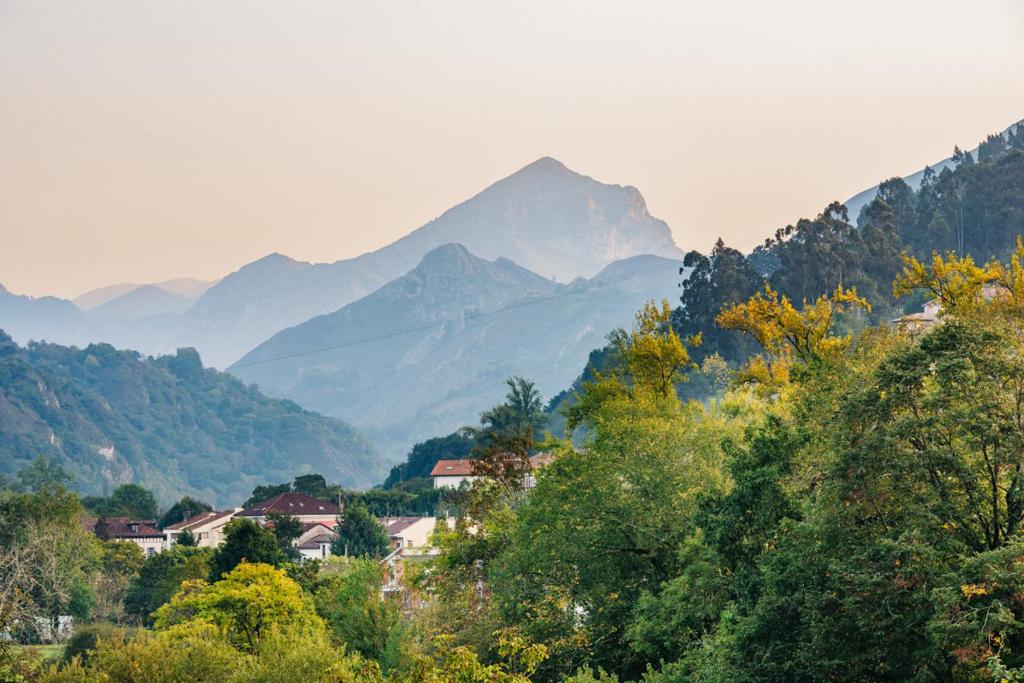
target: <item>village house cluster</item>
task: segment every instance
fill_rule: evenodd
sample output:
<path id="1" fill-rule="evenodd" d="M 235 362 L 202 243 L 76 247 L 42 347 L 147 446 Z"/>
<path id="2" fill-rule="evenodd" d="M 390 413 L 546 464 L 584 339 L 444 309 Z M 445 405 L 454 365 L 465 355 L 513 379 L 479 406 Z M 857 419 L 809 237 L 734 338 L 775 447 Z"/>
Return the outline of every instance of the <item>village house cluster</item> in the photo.
<path id="1" fill-rule="evenodd" d="M 105 540 L 132 542 L 138 545 L 148 557 L 174 546 L 181 534 L 189 531 L 198 547 L 216 547 L 225 541 L 225 527 L 235 518 L 249 519 L 263 526 L 271 526 L 273 515 L 286 515 L 297 519 L 302 527 L 302 533 L 293 542 L 302 559 L 324 559 L 332 554 L 331 545 L 338 536 L 336 529 L 344 514 L 343 508 L 332 503 L 314 498 L 305 494 L 292 492 L 278 495 L 245 508 L 238 507 L 225 510 L 197 513 L 159 530 L 154 520 L 136 520 L 123 517 L 90 517 L 83 520 L 85 527 Z M 430 538 L 437 522 L 436 517 L 418 517 L 385 517 L 380 520 L 391 541 L 390 560 L 413 554 L 431 554 Z"/>

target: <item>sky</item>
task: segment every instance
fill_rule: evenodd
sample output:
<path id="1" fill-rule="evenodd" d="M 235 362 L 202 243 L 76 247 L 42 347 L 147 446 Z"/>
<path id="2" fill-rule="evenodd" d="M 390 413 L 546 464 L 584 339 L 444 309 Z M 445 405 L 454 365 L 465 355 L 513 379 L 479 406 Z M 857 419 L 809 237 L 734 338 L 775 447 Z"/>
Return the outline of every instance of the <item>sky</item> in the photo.
<path id="1" fill-rule="evenodd" d="M 717 237 L 747 250 L 779 228 L 894 175 L 908 174 L 1024 117 L 1024 3 L 1019 0 L 862 0 L 856 2 L 720 0 L 633 1 L 569 0 L 276 1 L 264 0 L 0 0 L 0 283 L 17 293 L 71 297 L 91 288 L 118 282 L 151 282 L 186 276 L 213 280 L 273 251 L 311 262 L 335 261 L 385 245 L 538 157 L 549 156 L 602 181 L 639 187 L 652 213 L 668 222 L 681 248 L 707 250 Z"/>

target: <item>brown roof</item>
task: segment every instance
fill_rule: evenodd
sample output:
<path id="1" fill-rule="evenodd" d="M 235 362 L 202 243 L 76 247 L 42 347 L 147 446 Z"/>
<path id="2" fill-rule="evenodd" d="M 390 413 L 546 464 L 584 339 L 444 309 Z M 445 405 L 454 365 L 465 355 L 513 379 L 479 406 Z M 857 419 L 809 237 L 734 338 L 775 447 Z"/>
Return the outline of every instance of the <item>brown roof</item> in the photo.
<path id="1" fill-rule="evenodd" d="M 81 521 L 84 528 L 94 533 L 105 540 L 144 538 L 163 538 L 163 533 L 156 528 L 154 520 L 136 520 L 125 517 L 83 517 Z"/>
<path id="2" fill-rule="evenodd" d="M 340 509 L 332 503 L 315 499 L 302 493 L 283 493 L 266 500 L 258 502 L 238 513 L 239 516 L 260 517 L 272 514 L 280 514 L 296 516 L 301 515 L 340 515 Z"/>
<path id="3" fill-rule="evenodd" d="M 235 509 L 218 512 L 214 511 L 198 513 L 185 520 L 164 527 L 165 530 L 184 530 L 203 525 L 234 514 Z"/>

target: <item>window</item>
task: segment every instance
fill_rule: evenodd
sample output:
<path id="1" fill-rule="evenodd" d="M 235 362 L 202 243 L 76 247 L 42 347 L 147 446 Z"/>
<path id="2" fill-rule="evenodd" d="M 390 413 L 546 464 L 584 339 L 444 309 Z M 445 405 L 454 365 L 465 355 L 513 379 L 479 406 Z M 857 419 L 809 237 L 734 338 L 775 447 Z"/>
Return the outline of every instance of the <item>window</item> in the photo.
<path id="1" fill-rule="evenodd" d="M 147 547 L 146 552 L 147 556 L 151 556 L 155 554 L 156 550 L 152 547 Z"/>
<path id="2" fill-rule="evenodd" d="M 407 539 L 406 542 L 406 547 L 408 548 L 412 548 L 413 546 L 413 542 L 411 539 Z"/>

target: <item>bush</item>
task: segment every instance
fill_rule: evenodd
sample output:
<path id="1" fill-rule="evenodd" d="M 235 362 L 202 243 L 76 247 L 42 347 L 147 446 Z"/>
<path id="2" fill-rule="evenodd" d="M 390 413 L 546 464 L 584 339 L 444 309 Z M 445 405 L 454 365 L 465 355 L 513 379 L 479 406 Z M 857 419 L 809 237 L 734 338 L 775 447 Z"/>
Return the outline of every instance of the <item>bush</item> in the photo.
<path id="1" fill-rule="evenodd" d="M 96 648 L 99 641 L 114 639 L 125 640 L 127 633 L 126 629 L 118 627 L 112 623 L 101 622 L 93 624 L 84 625 L 75 629 L 74 633 L 65 645 L 62 657 L 62 664 L 69 664 L 75 657 L 79 657 L 83 663 L 87 662 Z"/>

